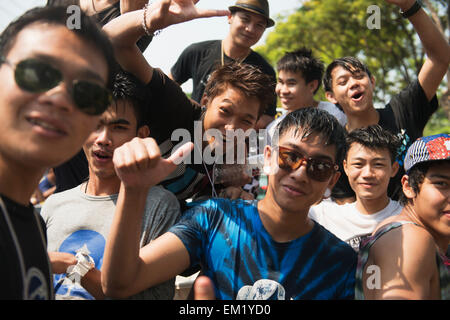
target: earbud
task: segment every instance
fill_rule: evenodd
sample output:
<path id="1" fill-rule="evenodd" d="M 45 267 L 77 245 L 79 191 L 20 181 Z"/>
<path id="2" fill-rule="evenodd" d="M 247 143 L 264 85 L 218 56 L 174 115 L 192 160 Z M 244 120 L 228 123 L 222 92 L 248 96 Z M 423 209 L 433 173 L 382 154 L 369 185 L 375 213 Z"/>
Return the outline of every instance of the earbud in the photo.
<path id="1" fill-rule="evenodd" d="M 331 195 L 331 191 L 328 187 L 324 193 L 324 198 L 329 198 Z"/>

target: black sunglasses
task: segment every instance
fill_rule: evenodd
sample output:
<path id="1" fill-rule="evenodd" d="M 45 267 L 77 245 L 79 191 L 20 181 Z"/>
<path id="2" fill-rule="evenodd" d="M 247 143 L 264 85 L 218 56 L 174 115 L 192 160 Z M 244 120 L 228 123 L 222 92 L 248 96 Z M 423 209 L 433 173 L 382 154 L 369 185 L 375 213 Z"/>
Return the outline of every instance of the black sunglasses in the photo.
<path id="1" fill-rule="evenodd" d="M 38 93 L 47 91 L 55 87 L 63 80 L 63 73 L 46 62 L 36 59 L 26 59 L 18 62 L 15 66 L 4 58 L 0 58 L 0 62 L 5 63 L 14 68 L 14 75 L 17 85 L 23 90 L 34 93 Z M 110 92 L 105 88 L 93 82 L 82 80 L 74 80 L 72 84 L 71 96 L 79 110 L 89 115 L 98 115 L 103 113 L 111 103 L 112 99 Z"/>
<path id="2" fill-rule="evenodd" d="M 330 161 L 322 160 L 311 158 L 306 158 L 301 154 L 296 151 L 289 148 L 279 146 L 278 149 L 278 166 L 282 169 L 291 172 L 296 170 L 306 161 L 306 172 L 309 178 L 321 182 L 328 180 L 338 169 L 338 165 L 335 164 Z"/>

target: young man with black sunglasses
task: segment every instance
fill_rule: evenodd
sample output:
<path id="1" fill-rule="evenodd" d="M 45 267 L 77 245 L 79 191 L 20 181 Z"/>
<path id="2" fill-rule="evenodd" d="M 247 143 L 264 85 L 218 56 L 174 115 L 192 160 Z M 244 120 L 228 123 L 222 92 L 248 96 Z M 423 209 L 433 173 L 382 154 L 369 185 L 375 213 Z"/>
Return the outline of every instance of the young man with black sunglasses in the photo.
<path id="1" fill-rule="evenodd" d="M 354 294 L 356 254 L 348 245 L 308 218 L 308 212 L 311 206 L 322 198 L 326 188 L 331 188 L 339 177 L 336 164 L 341 158 L 345 141 L 343 128 L 333 116 L 326 112 L 315 108 L 306 108 L 292 112 L 280 122 L 278 148 L 265 147 L 265 171 L 270 174 L 266 197 L 260 201 L 216 199 L 194 204 L 168 232 L 140 250 L 138 246 L 141 215 L 138 210 L 144 203 L 144 192 L 176 167 L 173 163 L 160 157 L 155 141 L 135 141 L 118 149 L 115 155 L 114 164 L 122 182 L 117 207 L 105 252 L 102 274 L 102 283 L 106 295 L 124 297 L 166 280 L 197 264 L 201 264 L 203 273 L 211 279 L 217 299 L 352 299 Z M 143 154 L 143 150 L 148 153 L 148 157 L 136 156 Z"/>
<path id="2" fill-rule="evenodd" d="M 57 6 L 63 6 L 67 8 L 70 6 L 76 5 L 92 19 L 102 26 L 103 26 L 113 19 L 127 12 L 142 9 L 149 0 L 109 0 L 105 1 L 101 0 L 47 0 L 46 6 L 56 7 Z M 88 177 L 89 173 L 87 160 L 82 149 L 72 159 L 54 168 L 55 182 L 56 188 L 54 192 L 56 193 L 76 187 Z M 137 45 L 142 52 L 145 51 L 153 37 L 145 36 L 137 41 Z"/>
<path id="3" fill-rule="evenodd" d="M 80 148 L 87 137 L 95 128 L 99 120 L 99 115 L 107 108 L 109 95 L 105 88 L 110 86 L 115 65 L 113 51 L 108 39 L 88 17 L 81 13 L 82 30 L 69 30 L 66 25 L 68 16 L 64 8 L 36 8 L 27 12 L 7 27 L 0 36 L 0 55 L 2 59 L 0 66 L 0 79 L 2 86 L 0 93 L 0 112 L 2 116 L 2 128 L 0 135 L 0 271 L 3 276 L 0 292 L 0 299 L 53 299 L 53 289 L 46 245 L 45 224 L 29 202 L 30 198 L 47 168 L 57 165 L 73 156 Z"/>

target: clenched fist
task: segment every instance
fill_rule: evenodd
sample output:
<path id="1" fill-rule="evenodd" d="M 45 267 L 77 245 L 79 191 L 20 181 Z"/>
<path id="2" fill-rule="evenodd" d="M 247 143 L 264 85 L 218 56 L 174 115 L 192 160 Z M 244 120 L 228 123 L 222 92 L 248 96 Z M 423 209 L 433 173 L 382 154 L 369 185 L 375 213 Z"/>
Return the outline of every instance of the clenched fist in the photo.
<path id="1" fill-rule="evenodd" d="M 160 152 L 159 148 L 155 140 L 151 138 L 138 138 L 136 137 L 114 150 L 113 161 L 116 173 L 126 189 L 148 189 L 161 181 L 173 171 L 177 166 L 193 149 L 193 144 L 190 142 L 182 146 L 167 159 L 162 158 Z"/>

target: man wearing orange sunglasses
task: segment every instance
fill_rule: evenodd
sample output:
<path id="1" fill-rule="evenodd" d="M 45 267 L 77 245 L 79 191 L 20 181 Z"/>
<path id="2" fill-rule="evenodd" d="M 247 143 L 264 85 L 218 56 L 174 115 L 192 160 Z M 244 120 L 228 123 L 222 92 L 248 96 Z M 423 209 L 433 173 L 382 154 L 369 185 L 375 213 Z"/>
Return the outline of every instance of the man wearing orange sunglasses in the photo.
<path id="1" fill-rule="evenodd" d="M 322 198 L 326 188 L 332 188 L 339 177 L 336 164 L 342 157 L 345 140 L 344 129 L 331 114 L 315 108 L 305 108 L 290 113 L 279 125 L 279 148 L 265 147 L 266 170 L 269 175 L 269 184 L 266 197 L 260 201 L 213 199 L 193 205 L 169 231 L 144 247 L 138 249 L 141 216 L 139 208 L 144 204 L 145 198 L 139 192 L 156 183 L 177 166 L 158 155 L 158 148 L 154 141 L 135 141 L 118 148 L 114 156 L 115 167 L 122 183 L 110 234 L 105 251 L 102 273 L 102 283 L 105 293 L 109 296 L 125 297 L 164 281 L 200 263 L 204 274 L 211 279 L 217 299 L 352 299 L 354 295 L 356 254 L 349 245 L 337 238 L 321 226 L 308 218 L 308 213 L 311 206 Z M 145 158 L 137 157 L 145 149 L 149 156 Z M 127 161 L 126 158 L 142 160 Z"/>

